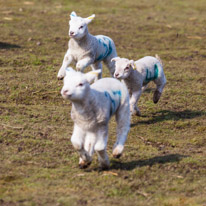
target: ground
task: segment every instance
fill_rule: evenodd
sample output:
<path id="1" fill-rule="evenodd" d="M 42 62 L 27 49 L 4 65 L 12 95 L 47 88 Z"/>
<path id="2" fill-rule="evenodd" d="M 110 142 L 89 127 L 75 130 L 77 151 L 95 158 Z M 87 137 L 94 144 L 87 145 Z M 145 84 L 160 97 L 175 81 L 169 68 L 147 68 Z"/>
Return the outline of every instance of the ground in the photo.
<path id="1" fill-rule="evenodd" d="M 118 0 L 88 0 L 84 1 L 76 0 L 38 0 L 20 1 L 10 0 L 5 1 L 0 0 L 0 85 L 0 205 L 6 206 L 27 205 L 57 206 L 102 205 L 175 206 L 206 206 L 206 198 L 206 82 L 206 1 L 202 0 L 163 1 L 155 0 L 126 1 Z M 71 144 L 70 139 L 72 133 L 73 123 L 70 117 L 71 104 L 63 99 L 59 93 L 63 82 L 57 80 L 57 73 L 60 67 L 67 48 L 69 15 L 73 10 L 83 17 L 96 13 L 96 17 L 89 26 L 90 33 L 108 35 L 114 40 L 119 56 L 136 60 L 144 56 L 158 54 L 163 61 L 167 82 L 164 92 L 158 104 L 153 104 L 152 97 L 155 86 L 152 82 L 140 98 L 139 105 L 143 117 L 133 117 L 130 131 L 123 155 L 120 160 L 114 159 L 111 154 L 116 132 L 115 131 L 116 124 L 113 118 L 110 124 L 110 133 L 108 147 L 108 151 L 111 162 L 111 168 L 107 171 L 99 171 L 96 155 L 92 164 L 88 169 L 82 170 L 78 169 L 78 155 L 74 150 Z M 108 69 L 104 67 L 104 77 L 109 76 Z"/>

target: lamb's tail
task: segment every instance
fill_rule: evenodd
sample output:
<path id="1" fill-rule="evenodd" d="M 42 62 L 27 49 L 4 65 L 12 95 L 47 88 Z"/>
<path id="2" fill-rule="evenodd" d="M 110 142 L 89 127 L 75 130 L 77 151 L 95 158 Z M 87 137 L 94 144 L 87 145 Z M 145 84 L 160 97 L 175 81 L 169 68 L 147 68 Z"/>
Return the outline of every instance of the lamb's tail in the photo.
<path id="1" fill-rule="evenodd" d="M 163 68 L 163 63 L 160 57 L 159 57 L 156 53 L 155 58 L 157 58 L 157 59 L 160 63 Z"/>

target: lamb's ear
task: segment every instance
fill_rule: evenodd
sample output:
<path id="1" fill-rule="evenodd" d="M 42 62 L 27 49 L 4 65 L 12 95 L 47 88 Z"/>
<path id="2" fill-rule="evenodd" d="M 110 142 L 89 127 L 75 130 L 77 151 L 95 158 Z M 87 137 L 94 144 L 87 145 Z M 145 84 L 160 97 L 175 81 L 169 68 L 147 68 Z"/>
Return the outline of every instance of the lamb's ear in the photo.
<path id="1" fill-rule="evenodd" d="M 101 69 L 97 69 L 99 70 L 92 71 L 85 74 L 86 76 L 87 81 L 91 84 L 92 82 L 98 79 L 98 75 L 103 71 Z"/>
<path id="2" fill-rule="evenodd" d="M 87 24 L 88 24 L 95 18 L 95 14 L 94 14 L 86 18 L 84 18 L 84 19 L 86 23 Z"/>
<path id="3" fill-rule="evenodd" d="M 115 57 L 111 59 L 111 62 L 116 61 L 121 58 L 119 57 Z"/>
<path id="4" fill-rule="evenodd" d="M 77 15 L 73 10 L 70 15 L 71 20 L 73 17 L 77 17 Z"/>
<path id="5" fill-rule="evenodd" d="M 130 60 L 129 62 L 130 66 L 134 69 L 136 69 L 136 67 L 134 61 L 135 60 Z"/>
<path id="6" fill-rule="evenodd" d="M 66 70 L 66 75 L 72 74 L 70 73 L 72 72 L 76 72 L 72 67 L 68 67 L 64 70 Z"/>

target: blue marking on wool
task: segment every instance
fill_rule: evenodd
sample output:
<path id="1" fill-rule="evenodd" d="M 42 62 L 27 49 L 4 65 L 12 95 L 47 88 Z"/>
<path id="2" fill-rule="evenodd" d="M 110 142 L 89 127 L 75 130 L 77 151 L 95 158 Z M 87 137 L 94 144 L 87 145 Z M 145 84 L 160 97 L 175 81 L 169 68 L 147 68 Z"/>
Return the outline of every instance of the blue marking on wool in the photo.
<path id="1" fill-rule="evenodd" d="M 109 38 L 105 37 L 103 37 L 104 40 L 108 40 L 109 42 L 109 51 L 107 55 L 108 57 L 112 52 L 113 50 L 111 44 L 111 40 Z"/>
<path id="2" fill-rule="evenodd" d="M 121 91 L 112 91 L 112 92 L 115 96 L 116 94 L 120 96 L 121 98 Z"/>
<path id="3" fill-rule="evenodd" d="M 111 104 L 110 112 L 110 116 L 111 116 L 115 113 L 117 109 L 120 104 L 121 98 L 121 91 L 117 90 L 119 91 L 112 91 L 112 96 L 114 96 L 114 98 L 112 98 L 109 92 L 105 91 L 104 93 L 106 97 L 110 100 Z M 116 96 L 120 97 L 117 99 Z"/>
<path id="4" fill-rule="evenodd" d="M 102 60 L 111 54 L 112 52 L 111 40 L 110 39 L 106 37 L 102 37 L 102 39 L 97 37 L 96 37 L 98 40 L 99 44 L 103 45 L 104 48 L 105 46 L 105 52 L 101 54 L 97 57 L 96 61 L 100 61 Z M 109 45 L 108 45 L 104 42 L 108 41 Z"/>
<path id="5" fill-rule="evenodd" d="M 69 15 L 75 17 L 76 17 L 76 16 L 73 12 Z"/>
<path id="6" fill-rule="evenodd" d="M 152 77 L 152 72 L 148 70 L 150 69 L 146 69 L 146 77 L 144 81 L 145 84 L 149 82 L 158 78 L 158 67 L 155 63 L 154 68 L 154 74 Z"/>

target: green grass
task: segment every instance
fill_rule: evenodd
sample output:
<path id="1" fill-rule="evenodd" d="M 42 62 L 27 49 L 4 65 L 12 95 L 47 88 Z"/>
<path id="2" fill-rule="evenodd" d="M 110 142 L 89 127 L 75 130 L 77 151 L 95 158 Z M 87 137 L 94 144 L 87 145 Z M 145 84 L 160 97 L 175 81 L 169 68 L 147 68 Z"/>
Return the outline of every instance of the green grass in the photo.
<path id="1" fill-rule="evenodd" d="M 206 91 L 206 38 L 205 33 L 206 15 L 205 10 L 206 4 L 205 0 L 197 0 L 151 1 L 147 0 L 137 1 L 107 0 L 103 1 L 95 0 L 80 1 L 54 0 L 6 1 L 0 0 L 0 81 L 0 205 L 19 205 L 23 206 L 48 205 L 74 206 L 85 205 L 105 205 L 174 206 L 206 206 L 206 198 L 205 194 L 206 186 Z M 152 97 L 155 86 L 152 82 L 149 87 L 141 96 L 139 104 L 143 117 L 133 117 L 131 128 L 125 148 L 124 154 L 120 160 L 113 159 L 111 153 L 113 144 L 115 140 L 115 122 L 113 117 L 110 126 L 110 136 L 108 146 L 108 152 L 111 162 L 111 167 L 109 171 L 99 171 L 97 158 L 95 155 L 91 166 L 83 171 L 78 168 L 78 155 L 74 150 L 69 140 L 72 133 L 73 122 L 70 117 L 71 103 L 62 99 L 60 92 L 62 81 L 57 81 L 57 73 L 60 67 L 67 48 L 69 13 L 74 10 L 78 14 L 85 17 L 95 13 L 96 17 L 89 27 L 89 31 L 93 34 L 102 34 L 110 36 L 115 42 L 119 56 L 137 59 L 146 55 L 153 55 L 158 54 L 164 62 L 164 69 L 167 79 L 167 84 L 159 103 L 155 106 L 152 101 Z M 104 67 L 104 77 L 109 76 L 108 70 Z"/>

